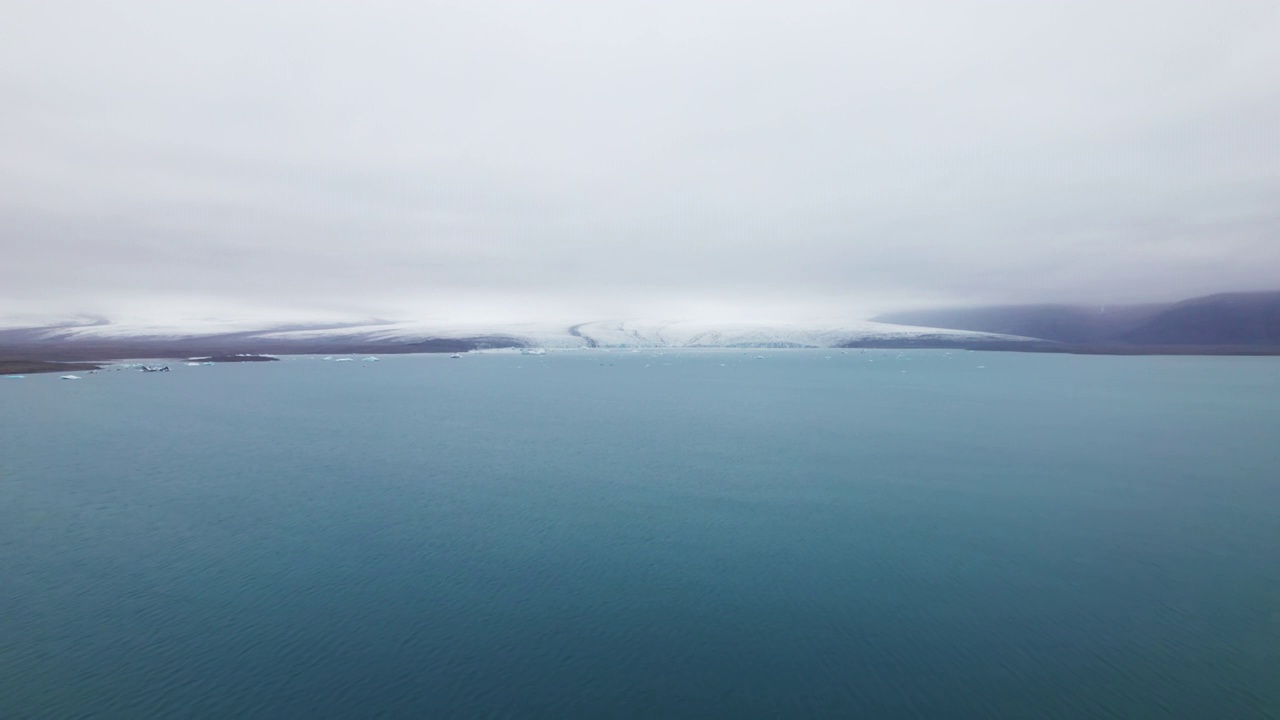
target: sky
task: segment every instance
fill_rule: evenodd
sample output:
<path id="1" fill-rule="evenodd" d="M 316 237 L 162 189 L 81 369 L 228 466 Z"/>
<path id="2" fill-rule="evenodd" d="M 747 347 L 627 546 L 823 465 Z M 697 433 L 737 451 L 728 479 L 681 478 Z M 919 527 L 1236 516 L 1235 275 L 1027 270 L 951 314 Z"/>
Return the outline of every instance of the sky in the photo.
<path id="1" fill-rule="evenodd" d="M 1266 1 L 826 2 L 740 0 L 532 2 L 130 1 L 0 2 L 0 317 L 96 316 L 135 320 L 179 318 L 532 320 L 655 317 L 710 319 L 864 318 L 881 311 L 925 306 L 1031 302 L 1111 303 L 1178 299 L 1216 291 L 1280 289 L 1280 2 Z"/>

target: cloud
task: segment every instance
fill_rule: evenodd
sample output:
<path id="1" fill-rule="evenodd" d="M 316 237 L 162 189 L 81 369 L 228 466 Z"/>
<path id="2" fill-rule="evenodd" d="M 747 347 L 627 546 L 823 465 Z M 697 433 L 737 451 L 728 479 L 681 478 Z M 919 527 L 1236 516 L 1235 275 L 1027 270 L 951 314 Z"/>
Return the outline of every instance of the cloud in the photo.
<path id="1" fill-rule="evenodd" d="M 0 9 L 0 303 L 15 313 L 142 313 L 161 304 L 201 314 L 510 318 L 667 314 L 858 316 L 894 307 L 937 303 L 1168 299 L 1217 290 L 1271 287 L 1280 275 L 1280 79 L 1280 10 L 1271 2 L 1002 3 L 561 2 L 272 2 L 8 3 Z"/>

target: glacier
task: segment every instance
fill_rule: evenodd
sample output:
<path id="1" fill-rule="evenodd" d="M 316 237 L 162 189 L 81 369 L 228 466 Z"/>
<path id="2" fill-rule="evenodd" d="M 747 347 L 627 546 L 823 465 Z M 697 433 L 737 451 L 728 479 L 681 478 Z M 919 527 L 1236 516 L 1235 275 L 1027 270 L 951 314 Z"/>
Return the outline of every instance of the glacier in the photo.
<path id="1" fill-rule="evenodd" d="M 242 322 L 144 323 L 101 323 L 0 329 L 0 345 L 17 342 L 29 345 L 87 345 L 105 343 L 241 345 L 247 350 L 271 348 L 273 352 L 307 353 L 309 347 L 343 348 L 320 352 L 357 353 L 361 347 L 414 350 L 413 345 L 441 341 L 453 341 L 481 348 L 534 348 L 557 349 L 590 348 L 829 348 L 859 346 L 980 347 L 987 344 L 1043 343 L 1036 338 L 865 321 L 725 322 L 691 320 L 617 319 L 574 323 L 454 323 L 439 321 L 382 321 L 286 327 Z"/>

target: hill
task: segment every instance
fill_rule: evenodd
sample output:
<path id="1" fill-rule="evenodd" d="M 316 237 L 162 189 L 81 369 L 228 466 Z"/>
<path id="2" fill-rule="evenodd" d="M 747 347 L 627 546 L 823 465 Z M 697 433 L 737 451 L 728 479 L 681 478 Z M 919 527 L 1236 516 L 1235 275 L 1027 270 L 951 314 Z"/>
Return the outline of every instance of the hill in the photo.
<path id="1" fill-rule="evenodd" d="M 924 310 L 890 313 L 876 317 L 874 321 L 1032 337 L 1072 346 L 1054 349 L 1129 352 L 1140 349 L 1201 348 L 1224 352 L 1239 348 L 1255 352 L 1263 348 L 1280 349 L 1280 291 L 1217 294 L 1168 304 L 1092 306 L 1072 305 L 1024 305 Z"/>

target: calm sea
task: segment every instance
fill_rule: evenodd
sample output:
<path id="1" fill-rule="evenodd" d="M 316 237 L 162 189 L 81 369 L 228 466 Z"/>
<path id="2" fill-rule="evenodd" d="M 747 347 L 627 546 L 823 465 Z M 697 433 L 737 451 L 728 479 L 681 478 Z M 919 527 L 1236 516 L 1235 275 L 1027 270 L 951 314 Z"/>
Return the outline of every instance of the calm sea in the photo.
<path id="1" fill-rule="evenodd" d="M 726 351 L 386 357 L 379 363 L 300 357 L 269 363 L 174 368 L 171 373 L 105 372 L 73 382 L 46 375 L 0 381 L 0 718 L 210 718 L 630 718 L 1280 718 L 1280 358 L 1087 357 L 958 352 Z"/>

